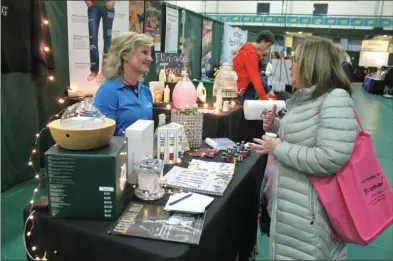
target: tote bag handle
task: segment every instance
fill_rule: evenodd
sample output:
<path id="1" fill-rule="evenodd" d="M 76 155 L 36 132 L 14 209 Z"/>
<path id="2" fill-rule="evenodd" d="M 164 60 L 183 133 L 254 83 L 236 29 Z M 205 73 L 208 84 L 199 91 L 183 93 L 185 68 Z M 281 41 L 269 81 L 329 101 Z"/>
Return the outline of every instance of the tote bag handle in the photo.
<path id="1" fill-rule="evenodd" d="M 355 116 L 356 119 L 358 124 L 359 124 L 360 127 L 362 132 L 364 132 L 364 130 L 359 117 L 355 109 L 353 109 Z"/>

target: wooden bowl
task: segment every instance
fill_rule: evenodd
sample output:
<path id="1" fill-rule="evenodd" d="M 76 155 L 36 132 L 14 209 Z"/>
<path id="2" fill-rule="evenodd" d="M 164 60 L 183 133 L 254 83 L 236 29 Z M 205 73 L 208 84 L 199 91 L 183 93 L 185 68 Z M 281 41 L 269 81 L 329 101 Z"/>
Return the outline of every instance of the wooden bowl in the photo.
<path id="1" fill-rule="evenodd" d="M 115 131 L 116 127 L 116 123 L 113 119 L 105 118 L 104 121 L 105 121 L 104 125 L 99 127 L 85 128 L 66 128 L 61 124 L 60 119 L 50 122 L 48 126 L 51 134 L 56 143 L 61 147 L 65 149 L 74 150 L 88 150 L 100 148 L 105 146 L 109 144 L 110 139 L 113 135 Z"/>

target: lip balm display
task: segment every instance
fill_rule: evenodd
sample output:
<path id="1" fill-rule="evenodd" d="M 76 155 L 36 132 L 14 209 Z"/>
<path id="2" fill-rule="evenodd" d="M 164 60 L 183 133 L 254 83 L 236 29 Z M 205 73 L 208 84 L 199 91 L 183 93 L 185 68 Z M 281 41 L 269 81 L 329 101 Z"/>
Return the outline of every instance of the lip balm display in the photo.
<path id="1" fill-rule="evenodd" d="M 139 162 L 136 167 L 135 170 L 137 174 L 138 184 L 135 193 L 137 197 L 143 200 L 156 200 L 161 198 L 165 195 L 165 190 L 161 187 L 159 183 L 159 179 L 164 168 L 164 164 L 161 160 L 153 159 L 146 159 Z"/>

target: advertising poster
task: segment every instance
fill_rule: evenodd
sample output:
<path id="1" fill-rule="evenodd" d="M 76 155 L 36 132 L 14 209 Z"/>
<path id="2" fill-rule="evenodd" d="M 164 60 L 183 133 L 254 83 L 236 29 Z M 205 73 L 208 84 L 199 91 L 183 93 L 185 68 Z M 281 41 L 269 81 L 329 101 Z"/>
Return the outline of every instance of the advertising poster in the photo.
<path id="1" fill-rule="evenodd" d="M 161 1 L 153 0 L 149 1 L 145 1 L 145 14 L 144 33 L 148 34 L 152 36 L 154 40 L 154 51 L 161 51 L 161 17 L 162 13 L 161 11 L 162 5 Z"/>
<path id="2" fill-rule="evenodd" d="M 243 44 L 247 42 L 247 31 L 242 31 L 241 29 L 232 27 L 229 24 L 225 23 L 224 26 L 223 46 L 222 57 L 222 62 L 224 63 L 228 63 L 233 64 L 232 60 L 236 55 Z"/>
<path id="3" fill-rule="evenodd" d="M 102 70 L 103 54 L 109 51 L 113 35 L 115 36 L 122 32 L 129 31 L 129 1 L 67 1 L 68 35 L 69 62 L 70 82 L 70 88 L 74 90 L 69 92 L 69 96 L 77 96 L 94 95 L 103 80 Z"/>
<path id="4" fill-rule="evenodd" d="M 166 23 L 165 52 L 168 53 L 176 53 L 178 52 L 179 30 L 179 12 L 177 9 L 169 8 L 171 7 L 166 7 Z"/>
<path id="5" fill-rule="evenodd" d="M 210 20 L 205 20 L 204 18 L 203 22 L 202 35 L 202 58 L 201 65 L 202 79 L 203 79 L 207 78 L 210 74 L 212 69 L 212 63 L 211 59 L 212 55 L 212 51 L 213 29 L 213 22 Z"/>
<path id="6" fill-rule="evenodd" d="M 129 21 L 130 25 L 129 30 L 133 32 L 142 33 L 143 33 L 144 19 L 144 1 L 129 1 Z"/>

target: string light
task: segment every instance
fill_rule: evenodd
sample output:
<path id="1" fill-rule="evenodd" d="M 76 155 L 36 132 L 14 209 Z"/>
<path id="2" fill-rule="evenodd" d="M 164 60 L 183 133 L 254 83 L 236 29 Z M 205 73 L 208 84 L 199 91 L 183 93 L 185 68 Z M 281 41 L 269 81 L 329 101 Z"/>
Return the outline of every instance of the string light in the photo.
<path id="1" fill-rule="evenodd" d="M 47 123 L 44 128 L 43 128 L 35 135 L 35 139 L 34 146 L 31 152 L 28 162 L 28 166 L 32 168 L 35 174 L 35 178 L 38 180 L 38 184 L 36 188 L 34 188 L 32 197 L 29 204 L 31 204 L 29 217 L 27 218 L 25 223 L 23 237 L 24 245 L 26 252 L 30 259 L 35 260 L 46 260 L 47 253 L 57 254 L 57 251 L 50 252 L 48 251 L 44 252 L 43 258 L 37 256 L 33 257 L 30 251 L 35 252 L 38 248 L 36 245 L 32 246 L 30 250 L 29 249 L 26 242 L 26 237 L 31 237 L 32 235 L 35 224 L 34 220 L 34 216 L 35 210 L 33 210 L 36 194 L 38 193 L 40 185 L 40 179 L 41 175 L 36 170 L 32 158 L 37 152 L 37 147 L 39 139 L 41 136 L 42 132 L 49 128 Z M 59 112 L 51 116 L 48 121 L 50 123 L 54 118 L 58 118 L 68 108 L 66 107 Z M 68 97 L 63 98 L 58 98 L 57 101 L 63 104 Z M 124 130 L 117 125 L 117 126 L 124 135 L 126 130 Z M 27 229 L 30 221 L 31 225 L 30 229 Z M 74 91 L 81 92 L 79 91 L 74 89 Z"/>
<path id="2" fill-rule="evenodd" d="M 68 108 L 66 107 L 59 112 L 49 118 L 48 123 L 35 136 L 35 140 L 34 145 L 28 160 L 27 164 L 34 172 L 34 176 L 38 183 L 37 187 L 33 189 L 32 199 L 31 197 L 30 204 L 29 215 L 24 224 L 23 237 L 24 247 L 27 254 L 30 259 L 35 260 L 47 260 L 47 253 L 55 254 L 59 253 L 56 250 L 52 251 L 44 251 L 42 258 L 39 257 L 36 251 L 39 247 L 31 242 L 31 247 L 29 248 L 27 244 L 26 238 L 29 238 L 31 240 L 35 223 L 34 214 L 36 210 L 34 210 L 34 205 L 36 198 L 37 193 L 39 192 L 41 175 L 36 169 L 34 165 L 33 159 L 33 155 L 38 154 L 37 151 L 38 142 L 41 136 L 42 132 L 48 129 L 48 124 L 55 118 L 57 118 Z M 50 50 L 50 48 L 46 42 L 43 49 L 45 54 L 46 61 L 48 60 L 46 56 Z M 62 98 L 57 98 L 57 102 L 62 105 L 69 97 L 64 97 Z M 47 77 L 48 81 L 54 81 L 55 79 L 54 75 L 50 74 L 48 70 L 48 75 Z M 74 86 L 70 89 L 75 92 L 75 91 L 87 96 L 87 94 L 81 92 Z M 43 24 L 48 26 L 49 22 L 48 19 L 43 19 Z M 124 135 L 125 131 L 120 128 L 120 129 Z M 31 224 L 30 228 L 27 227 Z M 35 255 L 35 257 L 32 256 Z"/>
<path id="3" fill-rule="evenodd" d="M 34 145 L 28 160 L 27 164 L 34 172 L 34 176 L 37 181 L 37 185 L 33 190 L 32 199 L 31 197 L 30 204 L 29 215 L 25 222 L 23 235 L 23 239 L 25 250 L 29 258 L 33 260 L 47 260 L 47 253 L 57 254 L 57 251 L 50 252 L 46 250 L 43 254 L 42 258 L 38 257 L 37 249 L 39 249 L 37 245 L 31 242 L 31 247 L 28 247 L 26 240 L 26 237 L 31 238 L 35 224 L 34 213 L 35 213 L 34 206 L 36 196 L 39 191 L 40 185 L 40 179 L 41 175 L 36 169 L 34 165 L 33 156 L 36 155 L 39 138 L 41 137 L 42 132 L 46 130 L 48 127 L 47 125 L 39 131 L 35 136 L 35 140 Z M 48 59 L 47 55 L 50 50 L 49 43 L 43 43 L 44 47 L 43 49 L 45 55 L 46 61 L 48 64 Z M 56 77 L 49 73 L 49 67 L 47 67 L 47 79 L 50 81 L 54 81 Z M 64 108 L 58 113 L 54 115 L 49 118 L 50 123 L 54 118 L 59 116 L 66 109 Z M 48 27 L 42 27 L 42 39 L 45 40 L 44 36 L 44 32 L 48 32 Z M 48 25 L 49 21 L 43 17 L 42 21 L 43 25 Z M 28 230 L 28 224 L 31 224 L 31 226 Z M 35 257 L 32 256 L 35 255 Z"/>
<path id="4" fill-rule="evenodd" d="M 28 166 L 32 168 L 34 172 L 35 177 L 38 181 L 37 187 L 33 189 L 33 193 L 32 197 L 30 201 L 30 208 L 29 215 L 25 222 L 24 231 L 23 235 L 26 235 L 27 237 L 31 237 L 35 224 L 34 220 L 34 216 L 35 210 L 33 210 L 36 195 L 39 191 L 40 185 L 40 173 L 36 171 L 33 161 L 33 155 L 35 155 L 37 151 L 38 141 L 41 136 L 42 132 L 49 128 L 47 124 L 46 127 L 42 128 L 39 133 L 35 134 L 35 139 L 34 146 L 30 155 L 28 162 Z M 37 256 L 33 257 L 29 250 L 27 245 L 25 236 L 23 236 L 24 245 L 27 255 L 33 260 L 47 260 L 46 256 L 47 254 L 47 250 L 44 254 L 43 259 Z M 50 123 L 54 118 L 59 116 L 67 108 L 64 108 L 59 112 L 49 118 Z M 34 252 L 37 250 L 37 246 L 32 246 L 30 250 Z M 30 229 L 27 229 L 30 221 L 31 225 Z M 57 254 L 57 251 L 54 251 L 53 254 Z"/>

